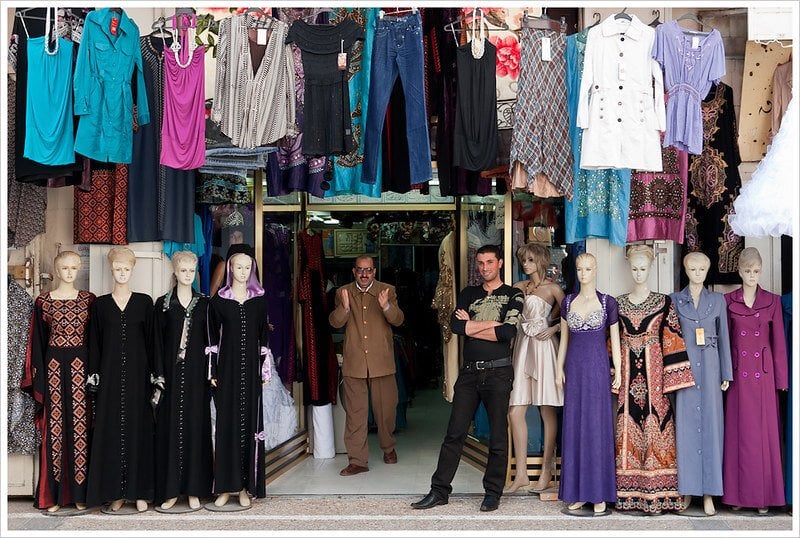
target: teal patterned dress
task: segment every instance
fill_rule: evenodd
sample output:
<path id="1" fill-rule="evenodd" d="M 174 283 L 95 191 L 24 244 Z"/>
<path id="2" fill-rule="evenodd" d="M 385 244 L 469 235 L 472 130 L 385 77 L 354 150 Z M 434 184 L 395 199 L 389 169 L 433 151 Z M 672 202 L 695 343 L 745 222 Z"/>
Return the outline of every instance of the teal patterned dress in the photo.
<path id="1" fill-rule="evenodd" d="M 584 53 L 586 45 L 587 30 L 567 36 L 566 53 L 566 78 L 570 137 L 572 148 L 574 180 L 572 201 L 565 198 L 566 243 L 571 243 L 591 237 L 606 237 L 611 243 L 624 246 L 626 242 L 630 199 L 630 187 L 631 173 L 630 169 L 613 169 L 585 170 L 580 168 L 582 131 L 576 124 L 580 84 L 584 63 Z"/>

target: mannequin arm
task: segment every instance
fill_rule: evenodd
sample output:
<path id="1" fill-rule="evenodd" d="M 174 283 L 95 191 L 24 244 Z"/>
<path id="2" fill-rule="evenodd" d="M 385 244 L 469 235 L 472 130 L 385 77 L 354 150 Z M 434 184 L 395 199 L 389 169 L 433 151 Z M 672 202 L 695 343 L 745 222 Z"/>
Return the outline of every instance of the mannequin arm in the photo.
<path id="1" fill-rule="evenodd" d="M 569 341 L 569 332 L 566 320 L 562 318 L 560 322 L 560 338 L 557 358 L 556 377 L 556 383 L 557 387 L 563 386 L 565 379 L 565 362 L 567 349 Z"/>
<path id="2" fill-rule="evenodd" d="M 615 323 L 610 326 L 610 335 L 612 356 L 612 360 L 614 367 L 614 377 L 612 383 L 612 389 L 617 392 L 621 384 L 621 349 L 619 329 L 619 323 Z"/>

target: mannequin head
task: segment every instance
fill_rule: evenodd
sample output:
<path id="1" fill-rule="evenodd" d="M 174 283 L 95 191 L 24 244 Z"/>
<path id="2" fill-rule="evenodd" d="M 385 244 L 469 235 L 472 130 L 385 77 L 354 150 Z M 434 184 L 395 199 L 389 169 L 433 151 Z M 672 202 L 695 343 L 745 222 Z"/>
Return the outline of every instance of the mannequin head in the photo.
<path id="1" fill-rule="evenodd" d="M 647 281 L 654 258 L 653 248 L 647 245 L 632 245 L 627 248 L 626 257 L 627 257 L 633 279 L 636 285 L 644 285 Z"/>
<path id="2" fill-rule="evenodd" d="M 693 284 L 703 284 L 706 278 L 711 263 L 709 257 L 703 253 L 698 251 L 699 252 L 691 252 L 686 255 L 683 260 L 684 269 L 689 280 Z"/>
<path id="3" fill-rule="evenodd" d="M 597 262 L 595 257 L 589 253 L 582 253 L 577 256 L 575 260 L 576 272 L 576 277 L 579 283 L 583 286 L 589 284 L 594 285 L 596 277 Z"/>
<path id="4" fill-rule="evenodd" d="M 548 248 L 542 245 L 534 243 L 528 243 L 519 247 L 516 254 L 519 263 L 524 273 L 530 277 L 535 274 L 540 282 L 545 276 L 547 267 L 550 260 L 550 253 Z"/>
<path id="5" fill-rule="evenodd" d="M 738 267 L 739 265 L 739 274 L 745 287 L 755 287 L 758 285 L 762 268 L 762 259 L 757 249 L 753 247 L 747 247 L 740 252 Z"/>
<path id="6" fill-rule="evenodd" d="M 242 253 L 233 255 L 229 261 L 233 281 L 232 284 L 246 285 L 251 272 L 253 259 L 249 255 Z"/>
<path id="7" fill-rule="evenodd" d="M 135 255 L 132 250 L 126 247 L 115 247 L 110 250 L 108 254 L 108 259 L 111 267 L 113 278 L 116 284 L 128 284 L 136 260 Z"/>
<path id="8" fill-rule="evenodd" d="M 195 279 L 198 259 L 194 253 L 189 251 L 177 251 L 172 257 L 173 272 L 177 283 L 182 286 L 191 286 Z"/>
<path id="9" fill-rule="evenodd" d="M 73 285 L 81 266 L 80 256 L 75 251 L 62 251 L 54 258 L 54 270 L 59 279 L 60 283 L 64 283 L 71 286 Z"/>

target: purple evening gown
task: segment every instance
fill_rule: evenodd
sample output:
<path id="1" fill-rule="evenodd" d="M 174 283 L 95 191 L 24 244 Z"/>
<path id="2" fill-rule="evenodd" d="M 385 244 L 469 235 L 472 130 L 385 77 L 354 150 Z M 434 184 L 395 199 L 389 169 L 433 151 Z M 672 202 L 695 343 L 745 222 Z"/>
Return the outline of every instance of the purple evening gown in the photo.
<path id="1" fill-rule="evenodd" d="M 606 343 L 606 328 L 618 322 L 618 306 L 614 297 L 597 292 L 602 308 L 584 318 L 569 311 L 576 294 L 569 294 L 562 303 L 561 314 L 569 325 L 569 340 L 565 366 L 564 405 L 563 409 L 561 481 L 559 487 L 559 498 L 567 503 L 580 502 L 617 502 L 614 425 L 609 356 Z"/>

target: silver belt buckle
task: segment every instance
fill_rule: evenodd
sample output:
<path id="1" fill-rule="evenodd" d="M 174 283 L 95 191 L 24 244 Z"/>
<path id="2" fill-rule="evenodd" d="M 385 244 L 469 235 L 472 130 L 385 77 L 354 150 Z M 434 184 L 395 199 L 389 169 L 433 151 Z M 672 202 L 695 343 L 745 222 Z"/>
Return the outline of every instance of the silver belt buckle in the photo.
<path id="1" fill-rule="evenodd" d="M 476 370 L 482 370 L 487 369 L 487 366 L 483 366 L 487 364 L 487 361 L 477 361 L 476 360 L 475 365 Z"/>

